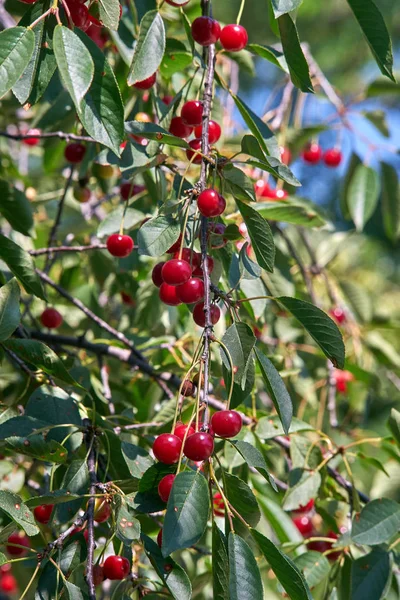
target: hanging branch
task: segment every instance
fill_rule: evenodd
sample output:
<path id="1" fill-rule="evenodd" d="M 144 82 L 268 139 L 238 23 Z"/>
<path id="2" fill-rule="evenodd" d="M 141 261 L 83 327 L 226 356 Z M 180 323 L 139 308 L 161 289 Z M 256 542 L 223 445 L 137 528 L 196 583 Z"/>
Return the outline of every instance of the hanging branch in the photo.
<path id="1" fill-rule="evenodd" d="M 90 496 L 88 501 L 86 514 L 87 520 L 88 539 L 87 548 L 88 552 L 87 561 L 86 578 L 89 590 L 89 600 L 96 600 L 96 592 L 93 577 L 94 549 L 95 549 L 94 522 L 94 515 L 96 488 L 97 481 L 96 470 L 96 448 L 95 450 L 96 435 L 91 422 L 86 419 L 82 423 L 87 426 L 85 440 L 88 451 L 87 464 L 89 475 L 90 484 L 89 493 Z"/>
<path id="2" fill-rule="evenodd" d="M 47 247 L 49 248 L 53 246 L 57 236 L 57 230 L 61 222 L 62 214 L 64 206 L 66 196 L 71 185 L 75 166 L 71 165 L 67 179 L 65 184 L 63 193 L 59 201 L 58 206 L 56 217 L 48 238 Z M 53 258 L 52 253 L 48 253 L 46 257 L 46 261 L 44 269 L 46 273 L 50 270 L 52 264 Z"/>
<path id="3" fill-rule="evenodd" d="M 60 253 L 67 252 L 84 252 L 94 250 L 99 250 L 106 249 L 108 245 L 104 244 L 97 243 L 89 245 L 85 246 L 60 246 L 41 248 L 33 250 L 29 250 L 28 253 L 32 256 L 39 256 L 47 254 Z"/>
<path id="4" fill-rule="evenodd" d="M 72 140 L 76 141 L 80 141 L 90 143 L 98 143 L 93 138 L 86 136 L 81 136 L 71 133 L 61 132 L 63 131 L 41 133 L 29 134 L 12 134 L 8 132 L 4 131 L 0 131 L 0 137 L 4 137 L 12 140 L 21 141 L 26 139 L 39 138 L 39 139 L 56 138 L 63 139 L 67 141 Z"/>

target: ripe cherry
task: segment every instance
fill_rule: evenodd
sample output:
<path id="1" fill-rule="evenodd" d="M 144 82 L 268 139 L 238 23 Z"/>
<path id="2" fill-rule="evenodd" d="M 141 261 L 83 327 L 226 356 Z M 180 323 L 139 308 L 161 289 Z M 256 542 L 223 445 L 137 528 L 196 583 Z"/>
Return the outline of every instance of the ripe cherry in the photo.
<path id="1" fill-rule="evenodd" d="M 65 148 L 64 155 L 67 161 L 73 164 L 77 164 L 82 161 L 86 152 L 86 147 L 82 144 L 77 142 L 68 144 Z"/>
<path id="2" fill-rule="evenodd" d="M 314 499 L 310 499 L 309 502 L 308 501 L 306 505 L 300 505 L 297 509 L 292 512 L 296 514 L 299 513 L 307 513 L 311 511 L 314 507 L 315 501 L 314 503 Z"/>
<path id="3" fill-rule="evenodd" d="M 89 201 L 91 197 L 91 193 L 90 189 L 86 187 L 76 186 L 73 191 L 74 198 L 80 202 L 81 203 L 85 203 Z"/>
<path id="4" fill-rule="evenodd" d="M 153 445 L 153 451 L 156 458 L 161 462 L 165 464 L 173 464 L 178 462 L 182 445 L 182 440 L 174 434 L 165 433 L 158 436 L 155 441 Z"/>
<path id="5" fill-rule="evenodd" d="M 205 460 L 210 457 L 214 449 L 214 441 L 212 436 L 209 433 L 197 432 L 187 438 L 184 447 L 184 452 L 185 456 L 191 460 L 196 461 L 201 461 Z"/>
<path id="6" fill-rule="evenodd" d="M 10 573 L 7 573 L 1 577 L 0 580 L 0 591 L 11 594 L 15 594 L 17 592 L 18 588 L 17 581 L 15 577 Z"/>
<path id="7" fill-rule="evenodd" d="M 107 238 L 107 248 L 111 255 L 122 258 L 122 257 L 126 257 L 131 254 L 134 245 L 132 238 L 128 235 L 113 234 Z"/>
<path id="8" fill-rule="evenodd" d="M 198 302 L 204 298 L 204 283 L 200 278 L 190 277 L 184 284 L 177 286 L 177 296 L 181 301 L 186 304 L 192 304 Z"/>
<path id="9" fill-rule="evenodd" d="M 126 181 L 121 184 L 120 189 L 120 193 L 123 200 L 127 200 L 136 195 L 144 191 L 145 187 L 141 185 L 134 184 L 130 181 Z"/>
<path id="10" fill-rule="evenodd" d="M 190 137 L 190 136 L 194 128 L 186 124 L 180 116 L 172 117 L 171 123 L 169 128 L 169 132 L 173 135 L 183 139 Z"/>
<path id="11" fill-rule="evenodd" d="M 192 272 L 192 268 L 188 262 L 184 260 L 175 258 L 168 261 L 163 265 L 161 273 L 162 275 L 163 281 L 169 285 L 176 286 L 180 285 L 186 282 L 190 277 Z"/>
<path id="12" fill-rule="evenodd" d="M 313 524 L 310 518 L 306 516 L 301 516 L 293 518 L 293 522 L 296 527 L 301 534 L 305 537 L 310 537 L 312 534 L 314 527 L 313 529 Z"/>
<path id="13" fill-rule="evenodd" d="M 120 556 L 113 555 L 108 557 L 104 563 L 103 567 L 104 577 L 111 580 L 121 580 L 125 578 L 129 573 L 130 569 L 130 564 L 127 558 Z"/>
<path id="14" fill-rule="evenodd" d="M 20 556 L 18 557 L 24 556 L 28 553 L 26 549 L 30 548 L 30 542 L 28 536 L 24 532 L 20 531 L 19 532 L 15 532 L 11 534 L 8 538 L 6 548 L 8 554 L 12 556 Z M 15 544 L 19 546 L 23 546 L 26 548 L 20 548 L 13 545 Z"/>
<path id="15" fill-rule="evenodd" d="M 342 159 L 342 153 L 338 150 L 334 148 L 333 148 L 326 150 L 323 156 L 323 160 L 326 165 L 330 167 L 335 168 L 341 163 Z"/>
<path id="16" fill-rule="evenodd" d="M 29 146 L 35 146 L 40 142 L 40 138 L 36 136 L 41 134 L 41 129 L 37 129 L 33 128 L 35 129 L 29 129 L 25 135 L 29 136 L 31 137 L 27 137 L 22 140 L 22 143 Z"/>
<path id="17" fill-rule="evenodd" d="M 211 424 L 213 431 L 216 435 L 220 437 L 225 438 L 235 437 L 240 431 L 242 427 L 242 419 L 240 415 L 237 411 L 231 410 L 225 410 L 214 413 L 211 419 Z"/>
<path id="18" fill-rule="evenodd" d="M 171 104 L 174 99 L 174 97 L 170 95 L 166 95 L 161 99 L 163 103 L 167 105 L 168 107 Z"/>
<path id="19" fill-rule="evenodd" d="M 121 291 L 121 299 L 123 303 L 124 304 L 130 306 L 135 306 L 136 304 L 136 303 L 133 297 L 129 294 L 123 291 Z"/>
<path id="20" fill-rule="evenodd" d="M 196 266 L 193 270 L 192 276 L 194 277 L 198 277 L 202 278 L 204 277 L 204 273 L 202 267 L 198 266 Z M 209 274 L 213 272 L 214 266 L 214 261 L 212 257 L 208 255 L 207 254 L 207 258 L 208 270 Z M 216 247 L 212 243 L 212 248 Z M 219 246 L 217 247 L 222 247 L 223 246 Z"/>
<path id="21" fill-rule="evenodd" d="M 248 42 L 248 35 L 246 30 L 243 26 L 234 24 L 229 24 L 224 27 L 221 32 L 220 37 L 220 42 L 225 50 L 232 52 L 236 52 L 244 49 Z"/>
<path id="22" fill-rule="evenodd" d="M 86 29 L 86 33 L 96 44 L 100 49 L 104 48 L 108 40 L 107 33 L 102 29 L 96 26 L 95 24 L 91 23 L 89 27 Z"/>
<path id="23" fill-rule="evenodd" d="M 203 216 L 208 217 L 216 217 L 221 215 L 224 211 L 226 207 L 226 202 L 224 198 L 214 189 L 210 188 L 205 190 L 201 192 L 197 200 L 197 205 L 200 212 Z"/>
<path id="24" fill-rule="evenodd" d="M 181 394 L 185 397 L 187 397 L 194 396 L 195 392 L 195 386 L 192 381 L 188 380 L 187 380 L 183 382 L 181 389 Z M 178 425 L 175 429 L 174 433 L 180 437 L 176 432 Z M 182 425 L 183 427 L 183 424 L 179 424 Z M 191 433 L 194 433 L 194 429 L 193 432 Z"/>
<path id="25" fill-rule="evenodd" d="M 158 493 L 162 501 L 167 502 L 169 502 L 168 501 L 173 484 L 175 478 L 175 474 L 169 474 L 165 476 L 164 476 L 159 483 L 158 488 Z"/>
<path id="26" fill-rule="evenodd" d="M 173 256 L 174 259 L 180 259 L 185 261 L 191 265 L 193 269 L 194 268 L 200 265 L 201 261 L 201 255 L 195 251 L 189 248 L 183 248 L 181 253 L 178 251 L 175 252 Z"/>
<path id="27" fill-rule="evenodd" d="M 71 537 L 79 533 L 82 533 L 84 538 L 87 543 L 88 541 L 88 531 L 86 528 L 80 527 L 76 527 L 71 531 L 70 536 Z"/>
<path id="28" fill-rule="evenodd" d="M 197 100 L 193 100 L 191 101 L 187 101 L 183 106 L 181 110 L 181 118 L 184 124 L 189 126 L 194 127 L 201 125 L 202 121 L 203 111 L 203 103 Z"/>
<path id="29" fill-rule="evenodd" d="M 303 160 L 308 163 L 313 164 L 317 164 L 321 160 L 322 156 L 322 148 L 316 143 L 314 142 L 307 145 L 304 149 L 302 153 Z"/>
<path id="30" fill-rule="evenodd" d="M 221 129 L 220 125 L 216 122 L 210 119 L 209 124 L 209 143 L 212 144 L 216 143 L 220 138 L 221 136 Z M 201 138 L 202 134 L 202 126 L 201 124 L 197 126 L 196 125 L 194 132 L 195 137 L 197 138 Z"/>
<path id="31" fill-rule="evenodd" d="M 200 302 L 196 304 L 193 310 L 193 318 L 196 324 L 201 327 L 205 327 L 205 322 L 204 303 Z M 211 322 L 214 326 L 219 320 L 220 316 L 220 311 L 219 307 L 215 305 L 210 305 L 210 312 Z"/>
<path id="32" fill-rule="evenodd" d="M 162 275 L 162 269 L 165 263 L 166 262 L 160 262 L 155 265 L 152 271 L 152 280 L 154 284 L 156 287 L 160 287 L 164 281 Z"/>
<path id="33" fill-rule="evenodd" d="M 181 302 L 177 295 L 176 287 L 168 284 L 164 282 L 161 285 L 159 289 L 159 297 L 162 302 L 167 305 L 172 306 L 178 306 Z"/>
<path id="34" fill-rule="evenodd" d="M 180 234 L 178 240 L 165 252 L 170 253 L 168 254 L 174 253 L 179 250 L 181 245 L 182 239 L 182 234 Z"/>
<path id="35" fill-rule="evenodd" d="M 343 371 L 338 369 L 334 369 L 334 378 L 337 392 L 342 393 L 347 393 L 347 386 L 348 382 L 353 381 L 354 377 L 352 373 L 348 371 Z"/>
<path id="36" fill-rule="evenodd" d="M 105 498 L 99 498 L 101 497 L 95 499 L 94 510 L 94 520 L 98 523 L 102 523 L 108 520 L 111 515 L 112 510 L 110 505 Z"/>
<path id="37" fill-rule="evenodd" d="M 189 142 L 189 145 L 191 149 L 187 149 L 186 152 L 187 159 L 193 163 L 194 164 L 200 164 L 202 161 L 202 157 L 200 153 L 201 149 L 201 139 L 197 138 L 195 138 Z"/>
<path id="38" fill-rule="evenodd" d="M 219 23 L 215 20 L 206 16 L 202 16 L 195 19 L 192 24 L 191 28 L 193 39 L 198 43 L 203 46 L 209 46 L 216 43 L 220 37 L 221 31 L 221 27 Z"/>
<path id="39" fill-rule="evenodd" d="M 225 506 L 223 501 L 222 496 L 219 492 L 216 492 L 213 496 L 213 511 L 215 516 L 218 516 L 223 517 L 225 514 Z"/>
<path id="40" fill-rule="evenodd" d="M 183 441 L 185 436 L 185 434 L 186 438 L 194 434 L 195 433 L 195 429 L 191 426 L 189 426 L 180 422 L 178 422 L 174 430 L 174 434 L 178 437 Z M 195 388 L 194 384 L 191 382 L 187 382 L 189 383 L 193 386 L 193 390 Z M 187 435 L 186 435 L 186 431 L 187 431 Z"/>
<path id="41" fill-rule="evenodd" d="M 340 325 L 344 323 L 346 320 L 346 315 L 344 311 L 339 307 L 335 307 L 329 311 L 330 316 Z"/>
<path id="42" fill-rule="evenodd" d="M 160 529 L 157 535 L 157 543 L 160 548 L 162 547 L 162 538 L 163 534 L 162 529 Z"/>
<path id="43" fill-rule="evenodd" d="M 95 586 L 99 586 L 104 580 L 105 578 L 103 566 L 99 565 L 94 565 L 92 570 L 93 576 L 93 582 Z"/>
<path id="44" fill-rule="evenodd" d="M 154 74 L 147 78 L 141 81 L 135 83 L 133 87 L 137 88 L 138 89 L 145 90 L 149 89 L 155 84 L 156 80 L 156 73 L 154 73 Z"/>
<path id="45" fill-rule="evenodd" d="M 83 4 L 78 1 L 69 0 L 68 5 L 69 11 L 70 9 L 71 18 L 75 26 L 83 31 L 85 31 L 90 27 L 91 23 L 89 16 L 89 11 L 87 7 Z"/>
<path id="46" fill-rule="evenodd" d="M 48 524 L 49 523 L 54 506 L 53 504 L 49 504 L 45 505 L 41 505 L 34 508 L 34 516 L 37 522 L 44 524 Z"/>
<path id="47" fill-rule="evenodd" d="M 63 318 L 61 314 L 56 309 L 52 308 L 46 308 L 42 313 L 40 317 L 41 323 L 46 327 L 50 329 L 58 328 L 63 322 Z"/>

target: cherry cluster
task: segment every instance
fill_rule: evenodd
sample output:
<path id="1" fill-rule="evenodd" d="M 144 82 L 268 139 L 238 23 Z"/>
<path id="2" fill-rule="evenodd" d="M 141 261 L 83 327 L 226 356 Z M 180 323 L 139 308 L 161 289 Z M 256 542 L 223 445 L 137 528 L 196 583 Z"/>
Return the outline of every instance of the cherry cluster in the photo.
<path id="1" fill-rule="evenodd" d="M 293 511 L 292 519 L 293 523 L 304 538 L 307 539 L 313 537 L 324 537 L 332 539 L 332 542 L 321 540 L 310 541 L 307 545 L 307 549 L 322 553 L 328 552 L 327 556 L 329 560 L 335 561 L 340 555 L 340 551 L 336 552 L 329 552 L 332 548 L 334 543 L 338 538 L 338 534 L 331 530 L 324 534 L 318 531 L 314 525 L 313 520 L 315 512 L 313 498 L 306 505 L 300 506 L 297 510 Z M 345 532 L 346 528 L 341 528 L 341 533 Z"/>
<path id="2" fill-rule="evenodd" d="M 341 151 L 336 148 L 332 148 L 328 149 L 324 152 L 317 142 L 311 142 L 303 149 L 302 153 L 302 157 L 305 162 L 311 164 L 315 164 L 319 163 L 322 159 L 326 166 L 330 167 L 335 168 L 339 166 L 342 160 L 342 155 Z"/>

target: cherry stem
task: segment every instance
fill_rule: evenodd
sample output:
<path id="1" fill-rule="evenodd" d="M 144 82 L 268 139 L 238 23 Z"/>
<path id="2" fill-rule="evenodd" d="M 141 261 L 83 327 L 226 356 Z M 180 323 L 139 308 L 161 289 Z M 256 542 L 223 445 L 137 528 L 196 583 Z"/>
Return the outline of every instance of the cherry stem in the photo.
<path id="1" fill-rule="evenodd" d="M 237 18 L 236 23 L 238 25 L 239 25 L 241 20 L 246 0 L 242 0 L 241 3 Z"/>

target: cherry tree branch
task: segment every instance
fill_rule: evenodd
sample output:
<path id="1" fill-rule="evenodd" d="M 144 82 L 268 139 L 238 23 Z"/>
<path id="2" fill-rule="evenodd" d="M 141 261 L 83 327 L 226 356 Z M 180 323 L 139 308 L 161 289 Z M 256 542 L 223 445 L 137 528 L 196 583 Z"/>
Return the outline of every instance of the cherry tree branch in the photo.
<path id="1" fill-rule="evenodd" d="M 0 137 L 4 137 L 12 140 L 21 141 L 27 139 L 31 139 L 32 137 L 42 139 L 52 138 L 56 138 L 63 139 L 67 141 L 71 140 L 76 141 L 80 141 L 90 143 L 96 143 L 96 141 L 90 137 L 77 135 L 76 134 L 59 131 L 55 132 L 44 132 L 32 134 L 12 134 L 8 132 L 4 131 L 0 131 Z"/>
<path id="2" fill-rule="evenodd" d="M 93 577 L 94 549 L 95 549 L 94 522 L 94 515 L 96 488 L 97 481 L 96 470 L 96 451 L 95 447 L 96 435 L 92 425 L 90 421 L 86 419 L 82 422 L 87 427 L 85 440 L 88 451 L 87 464 L 89 475 L 90 484 L 89 493 L 90 496 L 87 505 L 86 518 L 87 516 L 88 544 L 88 552 L 87 561 L 86 578 L 89 590 L 89 600 L 96 600 L 96 592 Z"/>
<path id="3" fill-rule="evenodd" d="M 57 230 L 61 222 L 62 215 L 66 196 L 71 185 L 75 166 L 71 165 L 67 179 L 65 184 L 63 193 L 59 201 L 58 206 L 56 217 L 48 238 L 47 247 L 53 246 L 57 236 Z M 48 253 L 46 257 L 46 261 L 44 269 L 45 273 L 49 271 L 52 263 L 53 258 L 52 253 Z"/>
<path id="4" fill-rule="evenodd" d="M 49 254 L 67 252 L 84 252 L 94 250 L 99 250 L 106 249 L 108 245 L 104 244 L 96 243 L 96 244 L 77 246 L 58 246 L 42 248 L 31 250 L 27 252 L 33 256 L 39 256 Z"/>

